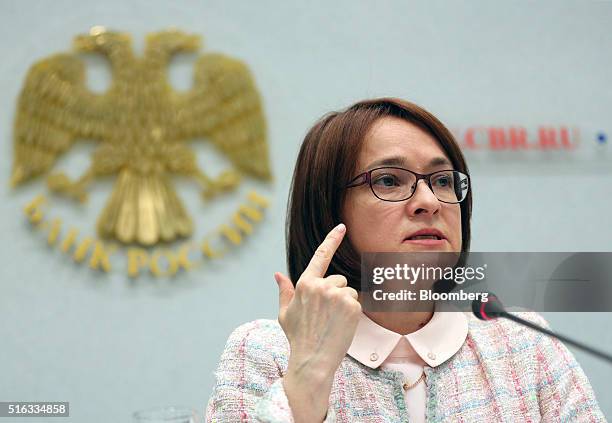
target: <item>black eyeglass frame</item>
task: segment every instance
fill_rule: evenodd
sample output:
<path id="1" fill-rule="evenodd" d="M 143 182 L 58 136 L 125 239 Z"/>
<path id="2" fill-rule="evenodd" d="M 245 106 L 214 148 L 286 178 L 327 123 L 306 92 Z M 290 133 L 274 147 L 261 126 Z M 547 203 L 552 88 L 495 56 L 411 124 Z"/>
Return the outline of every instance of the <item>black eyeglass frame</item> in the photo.
<path id="1" fill-rule="evenodd" d="M 456 172 L 466 177 L 468 193 L 471 185 L 469 175 L 453 169 L 448 169 L 440 170 L 427 174 L 421 174 L 401 167 L 387 166 L 383 166 L 381 167 L 373 168 L 356 176 L 347 183 L 344 188 L 350 188 L 359 186 L 368 183 L 374 196 L 382 201 L 395 202 L 405 201 L 411 198 L 414 194 L 419 181 L 422 179 L 426 182 L 429 188 L 439 201 L 448 204 L 458 204 L 464 201 L 467 197 L 467 192 L 462 200 L 455 202 L 450 202 L 442 200 L 435 193 L 431 184 L 431 176 L 443 172 Z M 389 200 L 381 198 L 377 195 L 372 185 L 371 173 L 381 169 L 397 169 L 405 171 L 415 175 L 416 179 L 413 190 L 408 197 L 398 200 Z M 361 182 L 354 183 L 354 181 L 359 178 L 363 178 Z"/>

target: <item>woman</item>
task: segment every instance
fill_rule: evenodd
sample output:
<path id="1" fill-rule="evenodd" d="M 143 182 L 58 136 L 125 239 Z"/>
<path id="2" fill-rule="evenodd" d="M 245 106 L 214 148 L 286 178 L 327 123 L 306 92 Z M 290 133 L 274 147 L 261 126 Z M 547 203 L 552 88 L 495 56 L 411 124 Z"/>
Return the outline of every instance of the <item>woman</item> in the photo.
<path id="1" fill-rule="evenodd" d="M 278 272 L 274 275 L 279 288 L 279 321 L 260 319 L 240 326 L 229 337 L 216 374 L 216 383 L 206 411 L 207 421 L 323 422 L 522 421 L 605 421 L 589 383 L 573 356 L 561 343 L 503 320 L 482 322 L 465 313 L 441 313 L 433 308 L 416 312 L 375 312 L 363 309 L 360 288 L 360 252 L 469 251 L 471 206 L 468 172 L 462 153 L 449 131 L 433 115 L 416 105 L 397 99 L 386 98 L 359 102 L 345 110 L 326 115 L 308 132 L 300 149 L 291 189 L 287 227 L 287 258 L 290 276 Z M 454 198 L 447 198 L 436 176 L 448 171 L 467 182 Z M 546 324 L 535 312 L 523 315 L 539 324 Z M 405 180 L 400 184 L 386 179 L 391 171 Z M 399 190 L 391 195 L 389 185 Z"/>

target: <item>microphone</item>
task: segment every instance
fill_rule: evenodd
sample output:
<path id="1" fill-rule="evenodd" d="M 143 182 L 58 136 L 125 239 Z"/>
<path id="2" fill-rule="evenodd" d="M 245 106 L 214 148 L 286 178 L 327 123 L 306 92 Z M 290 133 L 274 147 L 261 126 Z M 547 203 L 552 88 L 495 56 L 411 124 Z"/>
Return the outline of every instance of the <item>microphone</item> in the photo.
<path id="1" fill-rule="evenodd" d="M 472 305 L 472 310 L 475 316 L 481 320 L 485 320 L 486 321 L 495 319 L 498 317 L 505 317 L 503 313 L 507 313 L 501 302 L 497 298 L 494 294 L 489 294 L 487 297 L 487 301 L 483 301 L 479 298 L 473 300 Z"/>
<path id="2" fill-rule="evenodd" d="M 591 347 L 563 335 L 557 334 L 546 328 L 537 325 L 529 321 L 516 316 L 506 311 L 503 305 L 495 295 L 489 294 L 486 301 L 482 301 L 481 299 L 477 299 L 472 302 L 472 312 L 478 319 L 486 321 L 493 320 L 500 317 L 510 320 L 551 337 L 558 339 L 563 342 L 573 346 L 612 364 L 612 355 L 597 349 Z"/>

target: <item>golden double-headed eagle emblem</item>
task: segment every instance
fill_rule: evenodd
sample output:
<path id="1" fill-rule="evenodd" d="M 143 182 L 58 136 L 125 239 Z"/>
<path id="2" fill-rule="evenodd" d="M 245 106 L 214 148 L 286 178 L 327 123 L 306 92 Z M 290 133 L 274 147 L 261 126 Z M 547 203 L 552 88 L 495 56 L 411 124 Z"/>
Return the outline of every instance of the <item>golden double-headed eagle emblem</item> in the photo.
<path id="1" fill-rule="evenodd" d="M 243 173 L 262 180 L 271 179 L 266 138 L 266 128 L 260 97 L 247 66 L 240 61 L 221 54 L 201 54 L 195 63 L 193 88 L 185 92 L 175 91 L 169 83 L 167 69 L 172 55 L 178 52 L 197 52 L 200 47 L 199 37 L 174 30 L 149 34 L 142 58 L 134 55 L 129 35 L 95 27 L 89 33 L 75 38 L 75 53 L 55 54 L 31 66 L 19 98 L 14 130 L 14 160 L 11 182 L 13 187 L 46 173 L 49 190 L 80 201 L 86 201 L 88 187 L 97 177 L 116 176 L 114 188 L 96 224 L 100 237 L 131 244 L 149 245 L 191 235 L 193 222 L 175 191 L 171 177 L 176 174 L 192 177 L 202 186 L 204 198 L 236 188 Z M 99 141 L 87 171 L 76 180 L 52 171 L 55 160 L 80 139 Z M 195 155 L 186 142 L 195 139 L 206 139 L 229 158 L 235 168 L 224 171 L 216 178 L 209 177 L 198 167 Z M 77 52 L 95 52 L 105 55 L 110 62 L 113 76 L 109 89 L 103 93 L 91 92 L 86 85 L 85 65 Z"/>

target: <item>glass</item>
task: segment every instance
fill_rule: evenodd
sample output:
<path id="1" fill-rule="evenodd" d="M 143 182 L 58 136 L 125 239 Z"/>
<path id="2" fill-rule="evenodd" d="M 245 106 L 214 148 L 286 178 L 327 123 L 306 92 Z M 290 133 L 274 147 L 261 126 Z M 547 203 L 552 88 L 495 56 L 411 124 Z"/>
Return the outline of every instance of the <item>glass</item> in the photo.
<path id="1" fill-rule="evenodd" d="M 349 188 L 359 186 L 368 183 L 374 195 L 384 201 L 403 201 L 411 198 L 415 191 L 419 179 L 425 180 L 431 190 L 439 201 L 452 204 L 459 203 L 465 199 L 469 190 L 469 176 L 461 172 L 453 170 L 442 170 L 427 174 L 421 174 L 399 167 L 379 167 L 363 173 L 355 177 L 344 188 Z"/>
<path id="2" fill-rule="evenodd" d="M 187 407 L 165 406 L 167 407 L 158 407 L 142 411 L 138 411 L 133 414 L 134 422 L 137 423 L 198 423 L 199 421 L 196 411 Z"/>

